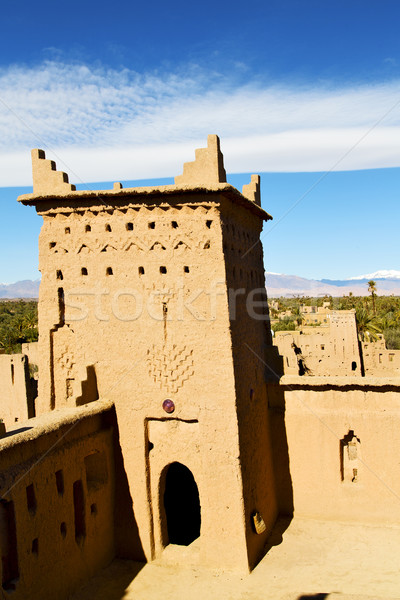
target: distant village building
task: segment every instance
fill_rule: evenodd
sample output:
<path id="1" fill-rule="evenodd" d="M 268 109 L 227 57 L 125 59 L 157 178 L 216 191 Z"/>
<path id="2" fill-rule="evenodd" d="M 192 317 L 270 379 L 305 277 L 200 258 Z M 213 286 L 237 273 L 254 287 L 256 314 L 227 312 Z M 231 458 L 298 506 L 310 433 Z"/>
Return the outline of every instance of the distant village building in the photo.
<path id="1" fill-rule="evenodd" d="M 387 350 L 383 336 L 379 336 L 378 341 L 361 342 L 358 338 L 355 310 L 331 310 L 329 302 L 323 302 L 323 307 L 300 305 L 300 313 L 303 324 L 294 331 L 276 331 L 274 335 L 274 342 L 284 360 L 284 374 L 295 374 L 317 376 L 342 376 L 369 375 L 377 377 L 386 376 L 400 376 L 400 350 Z M 288 311 L 283 311 L 277 315 L 279 319 L 286 315 Z"/>

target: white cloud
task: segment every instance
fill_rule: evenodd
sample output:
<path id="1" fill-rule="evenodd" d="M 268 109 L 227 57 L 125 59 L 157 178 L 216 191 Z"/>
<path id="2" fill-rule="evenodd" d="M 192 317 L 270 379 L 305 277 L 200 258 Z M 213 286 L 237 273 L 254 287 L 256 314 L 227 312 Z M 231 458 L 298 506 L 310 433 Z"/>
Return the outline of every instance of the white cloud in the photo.
<path id="1" fill-rule="evenodd" d="M 33 147 L 46 148 L 49 157 L 56 158 L 58 167 L 68 171 L 72 182 L 131 179 L 170 176 L 181 173 L 183 162 L 194 158 L 194 148 L 205 145 L 207 133 L 219 133 L 221 140 L 228 172 L 285 171 L 315 171 L 331 169 L 336 163 L 339 170 L 400 166 L 398 146 L 400 135 L 400 81 L 336 89 L 323 84 L 314 87 L 264 86 L 256 83 L 238 86 L 216 73 L 207 73 L 192 66 L 185 73 L 153 74 L 141 75 L 127 69 L 119 71 L 49 62 L 35 68 L 13 67 L 0 71 L 0 186 L 29 185 L 31 181 L 29 149 Z"/>

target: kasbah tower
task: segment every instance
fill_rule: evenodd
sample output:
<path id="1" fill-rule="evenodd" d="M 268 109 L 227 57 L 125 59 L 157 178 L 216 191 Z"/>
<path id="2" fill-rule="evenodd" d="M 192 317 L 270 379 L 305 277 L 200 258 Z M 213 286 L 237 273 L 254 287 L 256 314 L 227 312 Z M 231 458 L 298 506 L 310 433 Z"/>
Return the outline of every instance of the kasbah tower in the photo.
<path id="1" fill-rule="evenodd" d="M 33 150 L 33 193 L 19 198 L 22 203 L 34 206 L 43 219 L 39 245 L 41 280 L 39 304 L 40 358 L 37 416 L 59 408 L 79 406 L 102 398 L 114 402 L 127 489 L 116 485 L 116 555 L 149 560 L 159 557 L 168 543 L 187 544 L 200 536 L 200 563 L 214 567 L 252 569 L 260 558 L 278 513 L 271 453 L 265 371 L 273 351 L 267 315 L 262 247 L 259 239 L 264 221 L 271 218 L 260 206 L 259 176 L 253 176 L 241 193 L 227 182 L 217 135 L 209 135 L 207 148 L 197 150 L 195 161 L 184 164 L 183 174 L 175 178 L 175 185 L 125 189 L 118 183 L 109 191 L 77 191 L 41 150 Z M 132 506 L 137 524 L 131 525 Z"/>

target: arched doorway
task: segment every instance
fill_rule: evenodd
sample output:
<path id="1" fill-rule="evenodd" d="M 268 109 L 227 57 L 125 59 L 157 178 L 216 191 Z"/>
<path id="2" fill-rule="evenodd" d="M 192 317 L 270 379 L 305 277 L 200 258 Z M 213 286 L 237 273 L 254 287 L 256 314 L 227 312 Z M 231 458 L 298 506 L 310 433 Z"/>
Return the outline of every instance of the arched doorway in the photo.
<path id="1" fill-rule="evenodd" d="M 186 546 L 192 543 L 200 534 L 200 526 L 201 520 L 199 495 L 197 486 L 191 471 L 185 466 L 176 462 L 169 465 L 166 477 L 164 497 L 164 505 L 166 516 L 169 543 Z"/>

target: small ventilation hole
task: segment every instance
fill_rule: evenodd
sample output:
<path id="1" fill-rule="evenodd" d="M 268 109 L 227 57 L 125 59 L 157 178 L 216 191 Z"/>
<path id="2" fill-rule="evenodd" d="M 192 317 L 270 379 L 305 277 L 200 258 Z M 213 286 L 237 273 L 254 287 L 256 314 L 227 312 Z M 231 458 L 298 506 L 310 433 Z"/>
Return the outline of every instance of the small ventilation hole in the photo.
<path id="1" fill-rule="evenodd" d="M 189 266 L 184 266 L 184 271 L 185 273 L 189 273 Z"/>
<path id="2" fill-rule="evenodd" d="M 70 234 L 70 227 L 65 227 L 65 234 Z"/>
<path id="3" fill-rule="evenodd" d="M 85 227 L 85 231 L 88 232 L 92 231 L 91 230 L 91 226 L 90 225 L 86 225 Z"/>
<path id="4" fill-rule="evenodd" d="M 212 220 L 207 220 L 206 223 L 206 227 L 210 229 L 212 224 Z"/>
<path id="5" fill-rule="evenodd" d="M 106 224 L 105 229 L 107 232 L 111 232 L 112 230 L 110 225 L 108 224 Z"/>
<path id="6" fill-rule="evenodd" d="M 63 275 L 61 270 L 57 270 L 56 273 L 56 278 L 59 280 L 63 280 Z"/>
<path id="7" fill-rule="evenodd" d="M 131 231 L 133 230 L 133 223 L 130 222 L 126 224 L 126 230 Z"/>
<path id="8" fill-rule="evenodd" d="M 176 221 L 172 221 L 171 226 L 172 224 L 172 228 L 178 228 L 178 223 Z"/>
<path id="9" fill-rule="evenodd" d="M 148 224 L 148 228 L 153 229 L 155 229 L 155 222 L 149 222 Z"/>
<path id="10" fill-rule="evenodd" d="M 39 551 L 39 547 L 38 538 L 34 538 L 36 539 L 33 539 L 31 549 L 32 553 L 38 555 Z"/>
<path id="11" fill-rule="evenodd" d="M 138 269 L 139 276 L 140 275 L 144 275 L 145 271 L 143 266 L 140 266 Z"/>
<path id="12" fill-rule="evenodd" d="M 56 485 L 58 494 L 61 495 L 63 495 L 64 491 L 64 482 L 63 471 L 61 470 L 59 470 L 55 472 Z"/>
<path id="13" fill-rule="evenodd" d="M 106 275 L 109 276 L 109 275 L 113 275 L 113 271 L 112 267 L 107 267 L 106 271 Z"/>
<path id="14" fill-rule="evenodd" d="M 27 506 L 28 510 L 32 513 L 36 512 L 37 505 L 34 487 L 32 483 L 26 487 Z"/>
<path id="15" fill-rule="evenodd" d="M 160 269 L 160 273 L 162 274 L 166 274 L 167 272 L 167 268 L 165 266 L 161 266 Z"/>
<path id="16" fill-rule="evenodd" d="M 82 267 L 81 271 L 81 275 L 86 276 L 88 275 L 88 272 L 86 267 Z"/>

